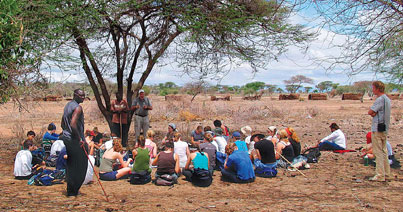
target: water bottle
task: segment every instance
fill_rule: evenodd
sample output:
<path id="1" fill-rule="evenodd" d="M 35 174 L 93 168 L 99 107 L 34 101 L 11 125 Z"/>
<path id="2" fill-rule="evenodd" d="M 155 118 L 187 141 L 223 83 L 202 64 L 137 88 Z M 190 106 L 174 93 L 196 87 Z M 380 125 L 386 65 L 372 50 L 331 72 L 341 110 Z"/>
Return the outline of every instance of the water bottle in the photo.
<path id="1" fill-rule="evenodd" d="M 365 156 L 364 159 L 364 166 L 368 166 L 369 164 L 369 160 L 368 156 Z"/>

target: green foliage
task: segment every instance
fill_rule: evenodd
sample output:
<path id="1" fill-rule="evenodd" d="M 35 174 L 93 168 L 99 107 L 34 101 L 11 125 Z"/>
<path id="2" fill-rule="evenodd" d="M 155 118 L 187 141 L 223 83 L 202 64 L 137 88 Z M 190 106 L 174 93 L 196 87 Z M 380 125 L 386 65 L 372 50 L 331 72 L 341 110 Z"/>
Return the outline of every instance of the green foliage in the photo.
<path id="1" fill-rule="evenodd" d="M 316 85 L 316 89 L 317 88 L 319 92 L 323 93 L 324 92 L 330 92 L 331 89 L 333 85 L 333 82 L 331 81 L 324 81 L 319 83 Z"/>
<path id="2" fill-rule="evenodd" d="M 246 85 L 242 86 L 242 89 L 245 95 L 254 94 L 258 92 L 259 90 L 264 89 L 265 85 L 265 83 L 263 82 L 257 82 L 259 81 L 255 82 L 247 83 Z"/>

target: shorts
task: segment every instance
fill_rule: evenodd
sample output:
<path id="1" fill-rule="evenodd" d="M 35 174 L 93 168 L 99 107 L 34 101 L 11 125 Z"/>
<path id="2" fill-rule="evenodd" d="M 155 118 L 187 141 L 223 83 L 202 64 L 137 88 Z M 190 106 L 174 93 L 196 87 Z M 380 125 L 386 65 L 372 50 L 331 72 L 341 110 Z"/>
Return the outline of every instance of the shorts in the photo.
<path id="1" fill-rule="evenodd" d="M 100 173 L 99 176 L 100 174 L 100 179 L 106 181 L 114 181 L 116 180 L 116 176 L 118 172 L 116 171 L 111 171 L 113 172 Z"/>

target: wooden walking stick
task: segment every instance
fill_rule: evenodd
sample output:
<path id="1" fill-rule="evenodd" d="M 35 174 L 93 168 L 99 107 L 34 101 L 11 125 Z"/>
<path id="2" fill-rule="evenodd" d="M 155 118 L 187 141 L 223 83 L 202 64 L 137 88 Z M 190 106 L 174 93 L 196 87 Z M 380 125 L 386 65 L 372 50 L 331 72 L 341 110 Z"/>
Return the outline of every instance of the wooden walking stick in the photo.
<path id="1" fill-rule="evenodd" d="M 283 159 L 290 165 L 299 172 L 299 173 L 305 177 L 308 177 L 304 174 L 298 169 L 293 165 L 292 164 L 292 163 L 285 158 L 282 154 L 279 154 L 282 159 Z"/>

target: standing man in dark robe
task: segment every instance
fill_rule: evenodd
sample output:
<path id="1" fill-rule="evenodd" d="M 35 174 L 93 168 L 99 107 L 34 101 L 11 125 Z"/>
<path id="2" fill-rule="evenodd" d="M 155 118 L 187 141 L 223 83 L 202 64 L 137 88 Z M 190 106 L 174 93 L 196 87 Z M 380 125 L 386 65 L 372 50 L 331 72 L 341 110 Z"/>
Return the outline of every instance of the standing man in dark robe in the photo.
<path id="1" fill-rule="evenodd" d="M 77 196 L 80 188 L 85 178 L 88 164 L 88 159 L 86 155 L 85 151 L 89 151 L 86 142 L 80 142 L 85 141 L 84 132 L 84 116 L 82 107 L 79 104 L 83 102 L 85 98 L 85 93 L 80 89 L 76 89 L 74 92 L 74 98 L 65 106 L 61 124 L 63 131 L 61 138 L 66 146 L 67 158 L 66 176 L 67 188 L 67 196 Z M 84 148 L 86 149 L 84 152 Z"/>

